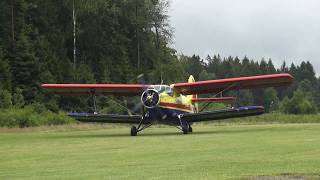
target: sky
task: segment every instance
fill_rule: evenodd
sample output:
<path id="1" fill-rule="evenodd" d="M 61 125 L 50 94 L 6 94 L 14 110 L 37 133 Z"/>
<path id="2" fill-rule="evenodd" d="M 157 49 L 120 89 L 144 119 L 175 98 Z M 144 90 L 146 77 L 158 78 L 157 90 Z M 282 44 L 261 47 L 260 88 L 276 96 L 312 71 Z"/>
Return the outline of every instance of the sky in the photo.
<path id="1" fill-rule="evenodd" d="M 320 75 L 320 0 L 216 0 L 170 0 L 170 7 L 169 12 L 171 25 L 174 29 L 173 41 L 171 46 L 181 53 L 188 55 L 196 54 L 203 58 L 208 55 L 219 54 L 224 57 L 228 56 L 249 57 L 247 58 L 258 60 L 271 58 L 276 66 L 280 67 L 284 59 L 289 65 L 293 62 L 298 65 L 303 61 L 310 61 L 314 66 L 317 75 Z"/>

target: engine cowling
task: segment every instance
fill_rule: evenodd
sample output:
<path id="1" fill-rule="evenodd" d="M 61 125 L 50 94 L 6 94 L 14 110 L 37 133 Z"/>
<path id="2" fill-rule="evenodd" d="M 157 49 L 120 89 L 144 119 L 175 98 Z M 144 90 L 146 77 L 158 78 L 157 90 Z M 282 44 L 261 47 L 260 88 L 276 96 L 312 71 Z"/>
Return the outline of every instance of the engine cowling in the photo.
<path id="1" fill-rule="evenodd" d="M 153 89 L 148 89 L 144 91 L 141 96 L 141 101 L 144 106 L 149 109 L 155 108 L 159 103 L 160 101 L 160 96 L 157 90 Z"/>

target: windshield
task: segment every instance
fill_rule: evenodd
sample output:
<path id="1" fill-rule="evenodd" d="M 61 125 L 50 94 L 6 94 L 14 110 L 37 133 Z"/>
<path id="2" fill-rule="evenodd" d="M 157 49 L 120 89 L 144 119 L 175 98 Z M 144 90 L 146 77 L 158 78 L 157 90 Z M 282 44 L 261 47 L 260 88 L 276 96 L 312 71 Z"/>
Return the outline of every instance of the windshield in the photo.
<path id="1" fill-rule="evenodd" d="M 153 85 L 152 88 L 153 88 L 159 92 L 160 93 L 164 92 L 168 94 L 172 94 L 172 90 L 170 86 L 166 85 Z"/>

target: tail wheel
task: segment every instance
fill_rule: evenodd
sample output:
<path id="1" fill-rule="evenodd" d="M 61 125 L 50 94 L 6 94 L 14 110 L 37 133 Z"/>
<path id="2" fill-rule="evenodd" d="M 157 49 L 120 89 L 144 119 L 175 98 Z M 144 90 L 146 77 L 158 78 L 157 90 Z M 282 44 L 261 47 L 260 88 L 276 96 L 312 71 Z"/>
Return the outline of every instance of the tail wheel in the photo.
<path id="1" fill-rule="evenodd" d="M 131 136 L 136 136 L 137 134 L 137 128 L 134 126 L 132 126 L 131 131 Z"/>

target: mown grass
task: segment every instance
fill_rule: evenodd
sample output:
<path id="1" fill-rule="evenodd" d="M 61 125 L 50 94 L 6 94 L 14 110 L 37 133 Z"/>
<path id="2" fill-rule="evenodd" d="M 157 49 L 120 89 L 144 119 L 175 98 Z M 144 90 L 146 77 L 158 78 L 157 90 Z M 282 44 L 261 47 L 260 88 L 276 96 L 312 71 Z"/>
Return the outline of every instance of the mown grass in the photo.
<path id="1" fill-rule="evenodd" d="M 12 130 L 3 130 L 0 134 L 0 179 L 245 179 L 260 176 L 276 176 L 282 174 L 288 174 L 319 177 L 320 169 L 320 124 L 311 124 L 269 124 L 253 125 L 225 124 L 217 126 L 213 124 L 198 124 L 193 126 L 194 134 L 183 135 L 172 127 L 156 127 L 148 129 L 135 137 L 129 137 L 129 128 L 125 126 L 116 127 L 108 126 L 75 126 L 67 127 L 34 129 L 29 132 L 16 129 Z"/>
<path id="2" fill-rule="evenodd" d="M 274 113 L 268 113 L 258 116 L 254 116 L 243 118 L 237 118 L 229 120 L 224 120 L 220 122 L 229 123 L 235 123 L 254 124 L 263 124 L 278 123 L 276 124 L 283 123 L 320 123 L 320 115 L 318 114 L 314 114 L 296 115 L 292 114 Z"/>

